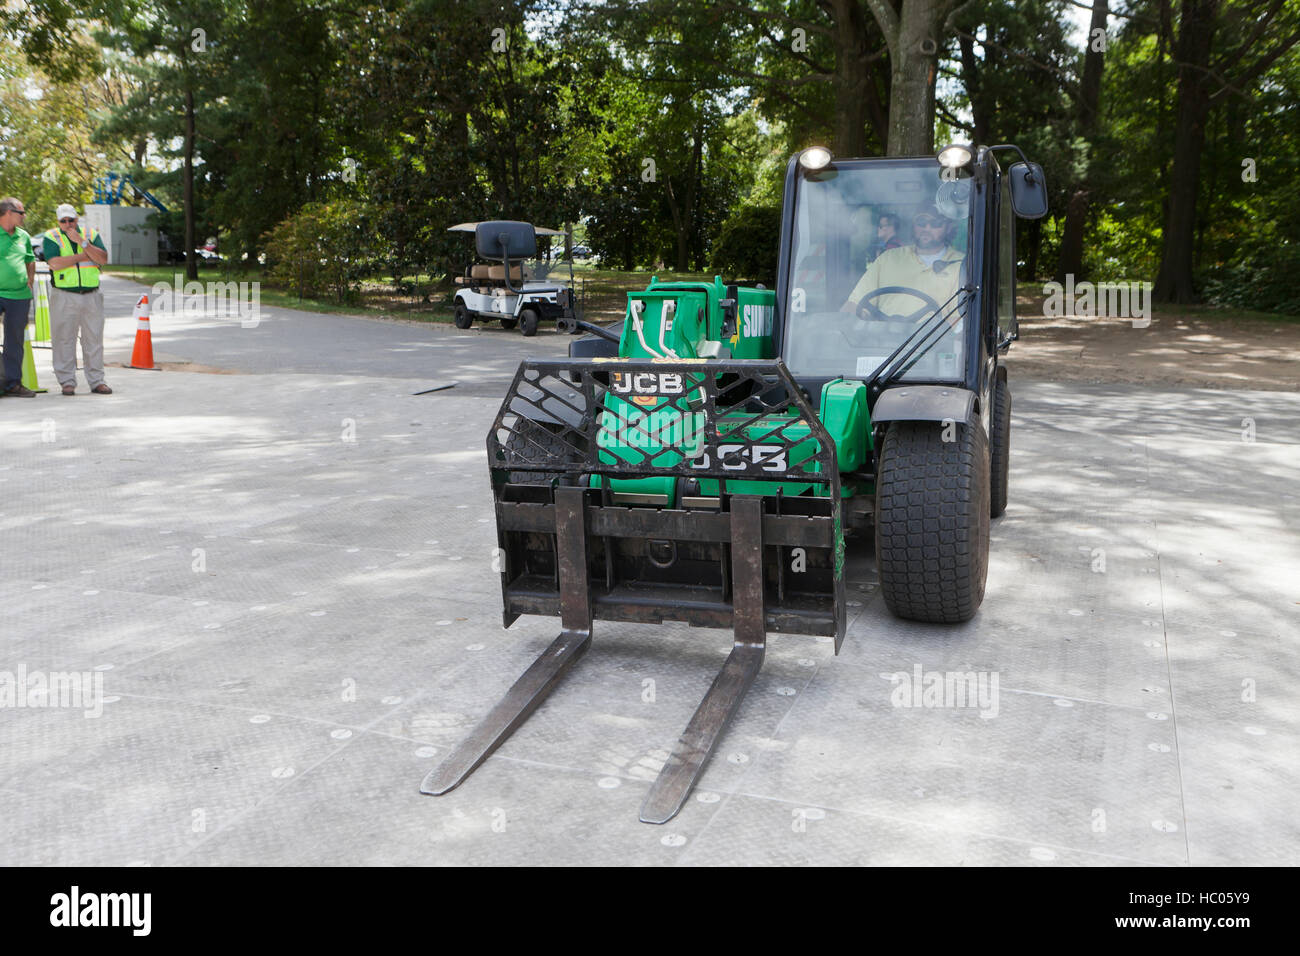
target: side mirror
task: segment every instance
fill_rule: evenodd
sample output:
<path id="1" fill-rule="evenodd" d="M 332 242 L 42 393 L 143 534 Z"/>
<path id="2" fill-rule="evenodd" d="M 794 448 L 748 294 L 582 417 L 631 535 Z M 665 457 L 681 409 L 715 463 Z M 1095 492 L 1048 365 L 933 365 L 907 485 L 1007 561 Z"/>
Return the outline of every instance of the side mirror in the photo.
<path id="1" fill-rule="evenodd" d="M 1021 161 L 1011 165 L 1007 173 L 1013 210 L 1018 217 L 1031 220 L 1043 218 L 1048 212 L 1048 202 L 1045 179 L 1042 168 L 1039 164 Z"/>
<path id="2" fill-rule="evenodd" d="M 537 247 L 535 231 L 531 223 L 512 221 L 490 221 L 479 223 L 476 229 L 476 248 L 478 255 L 482 258 L 501 260 L 506 257 L 512 260 L 519 260 L 535 256 Z"/>

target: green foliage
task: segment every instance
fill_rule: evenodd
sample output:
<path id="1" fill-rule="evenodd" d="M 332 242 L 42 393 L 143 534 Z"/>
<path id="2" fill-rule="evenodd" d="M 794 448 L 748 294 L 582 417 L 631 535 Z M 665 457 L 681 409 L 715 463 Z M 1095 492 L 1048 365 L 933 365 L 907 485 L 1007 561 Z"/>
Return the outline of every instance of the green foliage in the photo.
<path id="1" fill-rule="evenodd" d="M 64 158 L 95 156 L 88 142 L 91 123 L 80 108 L 71 87 L 51 82 L 28 66 L 21 57 L 0 57 L 0 164 L 0 195 L 20 197 L 30 212 L 23 227 L 33 234 L 55 226 L 54 208 L 61 202 L 72 202 L 80 207 L 91 195 L 90 178 L 82 162 L 67 162 Z"/>
<path id="2" fill-rule="evenodd" d="M 1300 273 L 1300 244 L 1286 243 L 1251 249 L 1249 257 L 1206 269 L 1203 273 L 1203 290 L 1208 303 L 1219 306 L 1300 315 L 1300 283 L 1296 278 Z"/>
<path id="3" fill-rule="evenodd" d="M 1232 91 L 1209 116 L 1199 168 L 1193 273 L 1199 291 L 1210 304 L 1294 313 L 1297 308 L 1297 251 L 1300 247 L 1300 198 L 1293 185 L 1300 176 L 1300 157 L 1294 149 L 1296 104 L 1300 97 L 1300 47 L 1292 46 L 1274 61 L 1253 89 Z M 1177 70 L 1168 36 L 1161 51 L 1156 4 L 1146 3 L 1109 43 L 1103 85 L 1103 133 L 1094 151 L 1104 158 L 1092 171 L 1098 194 L 1085 246 L 1086 269 L 1100 279 L 1154 279 L 1158 271 L 1176 132 Z M 1224 29 L 1214 38 L 1220 49 L 1231 49 L 1253 22 L 1245 3 L 1225 3 Z M 1244 159 L 1254 159 L 1255 181 L 1244 178 Z M 1247 47 L 1247 58 L 1262 51 Z"/>
<path id="4" fill-rule="evenodd" d="M 0 172 L 5 188 L 42 213 L 60 200 L 86 201 L 92 179 L 110 170 L 129 174 L 173 209 L 165 227 L 179 241 L 185 209 L 182 160 L 187 96 L 195 104 L 194 193 L 188 204 L 197 242 L 218 233 L 228 260 L 257 254 L 265 237 L 274 237 L 273 257 L 317 259 L 309 281 L 345 297 L 365 266 L 396 276 L 457 274 L 473 254 L 465 236 L 446 231 L 454 223 L 506 216 L 575 230 L 609 267 L 715 268 L 737 277 L 768 279 L 775 272 L 775 218 L 789 156 L 809 144 L 845 136 L 844 90 L 888 111 L 888 52 L 867 5 L 819 0 L 604 0 L 598 4 L 546 0 L 113 0 L 51 1 L 0 10 L 5 39 L 24 54 L 0 61 Z M 1175 140 L 1178 70 L 1174 47 L 1185 5 L 1177 0 L 1127 0 L 1110 22 L 1097 129 L 1082 129 L 1078 107 L 1084 60 L 1078 5 L 1065 0 L 975 0 L 960 4 L 942 32 L 938 90 L 938 137 L 1017 144 L 1045 167 L 1052 211 L 1044 221 L 1020 225 L 1018 248 L 1022 276 L 1054 270 L 1069 197 L 1082 183 L 1090 190 L 1082 269 L 1092 280 L 1154 279 L 1160 260 Z M 1300 226 L 1300 153 L 1295 148 L 1300 46 L 1265 55 L 1300 24 L 1294 3 L 1254 42 L 1259 16 L 1249 0 L 1221 0 L 1214 39 L 1216 60 L 1229 74 L 1260 61 L 1261 72 L 1221 96 L 1208 117 L 1196 200 L 1195 277 L 1210 300 L 1255 308 L 1292 309 Z M 868 112 L 860 142 L 882 154 L 876 113 Z M 847 38 L 865 42 L 846 72 Z M 1255 160 L 1257 180 L 1242 181 L 1242 160 Z M 195 26 L 206 31 L 206 50 L 192 49 Z M 54 157 L 54 177 L 40 175 Z"/>
<path id="5" fill-rule="evenodd" d="M 373 272 L 377 264 L 371 245 L 371 234 L 362 217 L 364 206 L 356 200 L 335 200 L 307 204 L 272 229 L 264 239 L 268 280 L 305 298 L 332 297 L 338 303 L 357 301 L 361 280 Z"/>
<path id="6" fill-rule="evenodd" d="M 721 228 L 713 246 L 711 269 L 726 278 L 759 281 L 772 285 L 776 278 L 781 217 L 781 206 L 742 206 L 734 211 Z"/>

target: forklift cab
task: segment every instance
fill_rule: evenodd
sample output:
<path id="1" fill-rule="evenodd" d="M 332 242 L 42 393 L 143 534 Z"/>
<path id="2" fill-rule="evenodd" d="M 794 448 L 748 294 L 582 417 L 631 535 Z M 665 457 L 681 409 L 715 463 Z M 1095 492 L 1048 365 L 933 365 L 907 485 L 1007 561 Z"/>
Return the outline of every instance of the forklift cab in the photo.
<path id="1" fill-rule="evenodd" d="M 826 150 L 808 150 L 791 160 L 787 173 L 778 276 L 776 348 L 795 378 L 814 397 L 828 381 L 840 379 L 866 382 L 873 422 L 888 420 L 891 402 L 877 415 L 877 402 L 890 386 L 937 386 L 933 393 L 912 389 L 912 396 L 933 394 L 935 419 L 959 417 L 965 403 L 957 391 L 974 393 L 976 406 L 983 411 L 998 356 L 1016 337 L 1015 303 L 1014 212 L 1030 217 L 1047 211 L 1041 170 L 1023 161 L 1004 171 L 994 157 L 995 148 L 965 149 L 965 163 L 944 166 L 933 157 L 832 160 Z M 879 222 L 886 215 L 898 223 L 898 244 L 887 250 L 879 240 Z M 907 417 L 917 416 L 913 401 Z"/>

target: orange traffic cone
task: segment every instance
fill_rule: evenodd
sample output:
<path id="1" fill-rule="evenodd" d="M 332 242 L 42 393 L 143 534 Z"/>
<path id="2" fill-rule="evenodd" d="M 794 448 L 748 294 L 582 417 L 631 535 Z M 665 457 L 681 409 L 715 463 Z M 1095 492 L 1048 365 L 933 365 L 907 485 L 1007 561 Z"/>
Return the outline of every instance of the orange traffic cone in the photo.
<path id="1" fill-rule="evenodd" d="M 137 330 L 131 362 L 127 367 L 138 369 L 157 370 L 154 363 L 149 322 L 149 305 L 148 294 L 143 294 L 135 306 L 135 316 L 137 323 Z"/>

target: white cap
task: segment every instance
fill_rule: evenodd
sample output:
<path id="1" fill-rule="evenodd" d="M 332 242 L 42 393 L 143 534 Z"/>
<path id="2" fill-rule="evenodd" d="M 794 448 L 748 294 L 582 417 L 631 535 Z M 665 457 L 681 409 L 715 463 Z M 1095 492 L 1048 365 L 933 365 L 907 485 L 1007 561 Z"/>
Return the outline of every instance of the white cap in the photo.
<path id="1" fill-rule="evenodd" d="M 60 204 L 56 210 L 56 219 L 61 220 L 65 218 L 79 218 L 75 208 L 69 204 Z"/>

